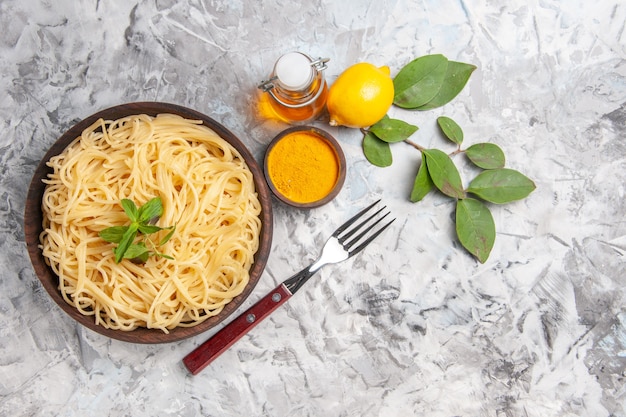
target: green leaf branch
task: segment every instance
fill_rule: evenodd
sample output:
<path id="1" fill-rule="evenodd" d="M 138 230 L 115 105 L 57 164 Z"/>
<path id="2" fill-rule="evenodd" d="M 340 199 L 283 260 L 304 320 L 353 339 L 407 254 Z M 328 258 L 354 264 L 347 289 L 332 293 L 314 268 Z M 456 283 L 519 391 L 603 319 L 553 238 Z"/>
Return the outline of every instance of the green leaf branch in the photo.
<path id="1" fill-rule="evenodd" d="M 495 223 L 487 203 L 502 204 L 526 198 L 536 187 L 534 182 L 518 171 L 505 167 L 505 155 L 500 147 L 492 143 L 476 143 L 463 150 L 464 132 L 456 121 L 446 116 L 437 117 L 437 124 L 444 137 L 456 145 L 457 149 L 449 154 L 437 149 L 427 149 L 409 139 L 418 131 L 418 127 L 403 121 L 386 117 L 367 129 L 361 129 L 364 135 L 362 144 L 365 157 L 372 164 L 381 167 L 389 167 L 393 162 L 391 144 L 403 142 L 412 146 L 421 153 L 422 161 L 418 168 L 409 198 L 413 202 L 419 202 L 434 189 L 456 201 L 456 213 L 455 217 L 457 237 L 464 248 L 482 263 L 486 262 L 495 242 Z M 403 109 L 423 111 L 440 107 L 454 99 L 463 89 L 476 67 L 472 65 L 448 60 L 444 55 L 437 54 L 417 58 L 401 69 L 394 79 L 394 105 Z M 458 154 L 465 154 L 468 160 L 482 171 L 465 187 L 452 157 Z"/>
<path id="2" fill-rule="evenodd" d="M 176 226 L 160 227 L 155 225 L 163 213 L 163 206 L 160 198 L 156 197 L 139 207 L 130 199 L 122 199 L 120 203 L 131 224 L 123 226 L 114 226 L 103 229 L 98 235 L 107 242 L 118 244 L 113 250 L 116 264 L 127 258 L 138 263 L 145 263 L 151 255 L 173 260 L 171 256 L 158 252 L 158 248 L 168 242 L 174 234 Z M 149 236 L 164 230 L 170 230 L 161 240 L 156 243 Z"/>

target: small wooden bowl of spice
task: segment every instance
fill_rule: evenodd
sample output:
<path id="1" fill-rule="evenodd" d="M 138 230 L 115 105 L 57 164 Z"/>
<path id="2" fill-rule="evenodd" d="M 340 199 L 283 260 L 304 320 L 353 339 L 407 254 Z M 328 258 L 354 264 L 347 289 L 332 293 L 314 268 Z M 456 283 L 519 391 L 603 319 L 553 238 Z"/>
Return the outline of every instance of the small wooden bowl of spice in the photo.
<path id="1" fill-rule="evenodd" d="M 318 207 L 331 201 L 340 191 L 345 180 L 346 170 L 345 157 L 338 142 L 327 132 L 312 126 L 299 126 L 286 129 L 274 138 L 267 149 L 264 162 L 264 171 L 266 179 L 270 188 L 277 198 L 289 205 L 300 208 L 309 208 Z"/>

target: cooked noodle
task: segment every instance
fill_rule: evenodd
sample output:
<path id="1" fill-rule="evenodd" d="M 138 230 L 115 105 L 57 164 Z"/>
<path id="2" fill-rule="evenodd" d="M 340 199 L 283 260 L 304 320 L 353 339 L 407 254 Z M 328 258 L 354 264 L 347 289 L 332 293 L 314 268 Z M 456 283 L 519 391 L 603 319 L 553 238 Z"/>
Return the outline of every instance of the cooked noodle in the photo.
<path id="1" fill-rule="evenodd" d="M 96 323 L 110 329 L 132 330 L 138 327 L 157 328 L 165 332 L 178 326 L 193 326 L 220 312 L 225 305 L 242 292 L 249 279 L 249 271 L 259 244 L 261 206 L 256 193 L 252 174 L 242 157 L 234 147 L 200 122 L 188 120 L 175 115 L 164 114 L 156 117 L 137 115 L 113 121 L 98 120 L 48 163 L 54 172 L 43 182 L 47 184 L 43 199 L 44 229 L 40 239 L 44 257 L 59 278 L 59 288 L 65 300 L 86 315 L 93 315 Z M 112 245 L 97 235 L 106 227 L 128 225 L 128 218 L 120 205 L 121 199 L 128 198 L 140 206 L 156 196 L 162 199 L 164 212 L 157 224 L 162 227 L 176 225 L 174 236 L 158 250 L 175 260 L 152 256 L 144 265 L 126 259 L 116 265 Z M 156 240 L 168 233 L 166 229 Z"/>

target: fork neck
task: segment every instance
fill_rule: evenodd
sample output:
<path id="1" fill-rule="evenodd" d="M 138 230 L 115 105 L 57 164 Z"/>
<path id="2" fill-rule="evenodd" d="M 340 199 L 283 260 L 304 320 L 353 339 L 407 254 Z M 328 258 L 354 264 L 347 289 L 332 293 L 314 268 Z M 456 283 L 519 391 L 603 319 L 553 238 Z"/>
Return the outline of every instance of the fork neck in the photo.
<path id="1" fill-rule="evenodd" d="M 295 274 L 283 282 L 283 285 L 293 294 L 301 288 L 308 280 L 312 276 L 325 264 L 319 260 L 315 262 L 315 263 L 308 267 Z"/>
<path id="2" fill-rule="evenodd" d="M 325 265 L 327 264 L 327 262 L 321 259 L 318 260 L 308 267 L 308 268 L 312 275 L 313 274 L 315 273 Z"/>

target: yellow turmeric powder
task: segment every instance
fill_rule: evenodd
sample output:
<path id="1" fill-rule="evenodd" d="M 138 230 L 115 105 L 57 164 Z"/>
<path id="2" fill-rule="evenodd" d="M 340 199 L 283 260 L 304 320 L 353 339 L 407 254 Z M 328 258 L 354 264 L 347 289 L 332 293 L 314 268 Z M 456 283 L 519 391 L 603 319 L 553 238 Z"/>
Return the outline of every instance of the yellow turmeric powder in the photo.
<path id="1" fill-rule="evenodd" d="M 267 170 L 272 183 L 279 193 L 291 201 L 298 203 L 310 203 L 323 199 L 332 191 L 339 177 L 339 162 L 336 152 L 324 138 L 313 132 L 299 131 L 288 134 L 278 141 L 270 151 L 267 160 Z"/>

